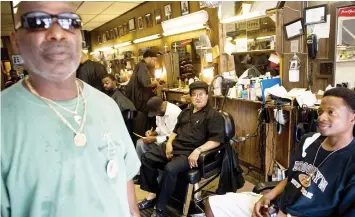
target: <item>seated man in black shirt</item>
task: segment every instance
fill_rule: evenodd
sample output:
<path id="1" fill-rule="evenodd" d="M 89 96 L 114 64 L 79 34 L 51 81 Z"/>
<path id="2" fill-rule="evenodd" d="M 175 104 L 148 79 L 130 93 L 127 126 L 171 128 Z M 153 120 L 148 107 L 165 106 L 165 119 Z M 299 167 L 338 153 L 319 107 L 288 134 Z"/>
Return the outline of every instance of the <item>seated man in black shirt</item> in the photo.
<path id="1" fill-rule="evenodd" d="M 279 183 L 274 189 L 264 195 L 260 195 L 249 192 L 243 193 L 234 193 L 218 196 L 213 196 L 209 198 L 209 205 L 206 209 L 206 217 L 230 217 L 234 216 L 243 217 L 258 217 L 267 216 L 271 201 L 279 197 L 279 208 L 278 217 L 355 217 L 355 142 L 354 138 L 355 134 L 355 92 L 346 88 L 335 88 L 325 92 L 324 97 L 319 108 L 319 115 L 318 117 L 320 133 L 315 133 L 304 136 L 300 143 L 300 148 L 293 157 L 288 172 L 288 178 Z"/>
<path id="2" fill-rule="evenodd" d="M 186 171 L 194 167 L 198 167 L 197 161 L 201 153 L 218 147 L 224 139 L 224 121 L 222 116 L 213 108 L 208 103 L 208 85 L 204 82 L 195 82 L 190 85 L 190 93 L 193 106 L 182 111 L 178 117 L 177 123 L 166 145 L 149 151 L 143 154 L 141 160 L 142 164 L 140 172 L 141 180 L 141 189 L 150 192 L 146 199 L 139 203 L 139 208 L 142 209 L 153 207 L 156 200 L 156 208 L 152 216 L 156 216 L 160 217 L 165 215 L 166 204 L 175 189 L 178 174 Z M 161 182 L 159 187 L 157 180 L 158 174 L 158 169 L 163 170 L 163 174 Z"/>

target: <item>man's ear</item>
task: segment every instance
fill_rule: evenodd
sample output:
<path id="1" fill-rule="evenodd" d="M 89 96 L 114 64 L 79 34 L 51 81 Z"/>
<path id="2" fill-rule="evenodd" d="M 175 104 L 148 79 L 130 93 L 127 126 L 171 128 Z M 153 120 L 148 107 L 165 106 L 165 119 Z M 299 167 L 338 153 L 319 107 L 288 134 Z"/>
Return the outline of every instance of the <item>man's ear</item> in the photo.
<path id="1" fill-rule="evenodd" d="M 13 31 L 10 36 L 10 39 L 13 50 L 15 54 L 20 54 L 20 50 L 17 42 L 16 32 L 14 31 Z"/>

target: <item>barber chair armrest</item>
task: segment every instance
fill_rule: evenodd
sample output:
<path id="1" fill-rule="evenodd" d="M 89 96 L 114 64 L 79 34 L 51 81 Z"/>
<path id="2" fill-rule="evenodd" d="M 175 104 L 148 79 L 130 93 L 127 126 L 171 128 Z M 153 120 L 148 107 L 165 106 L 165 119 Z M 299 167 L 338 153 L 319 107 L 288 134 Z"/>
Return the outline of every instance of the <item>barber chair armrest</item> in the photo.
<path id="1" fill-rule="evenodd" d="M 221 145 L 214 149 L 207 151 L 201 153 L 198 160 L 199 167 L 201 174 L 202 178 L 208 178 L 220 172 L 221 166 L 225 150 L 223 143 Z"/>
<path id="2" fill-rule="evenodd" d="M 266 182 L 262 183 L 264 182 L 258 184 L 253 188 L 253 192 L 259 194 L 266 190 L 270 190 L 277 186 L 280 182 L 281 181 L 274 181 L 272 182 Z"/>

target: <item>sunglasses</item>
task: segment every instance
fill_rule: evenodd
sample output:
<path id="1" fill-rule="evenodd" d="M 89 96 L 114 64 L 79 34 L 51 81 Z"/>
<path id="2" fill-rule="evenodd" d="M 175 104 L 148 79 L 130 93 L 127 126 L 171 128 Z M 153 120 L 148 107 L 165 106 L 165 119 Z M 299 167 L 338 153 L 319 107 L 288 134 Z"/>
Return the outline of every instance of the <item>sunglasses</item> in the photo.
<path id="1" fill-rule="evenodd" d="M 49 14 L 45 12 L 30 12 L 23 15 L 22 14 L 21 20 L 16 24 L 15 29 L 17 30 L 21 28 L 36 30 L 39 29 L 49 29 L 52 24 L 52 23 L 56 21 L 63 29 L 67 30 L 71 30 L 80 29 L 82 25 L 82 21 L 80 16 L 74 13 L 62 13 L 55 15 Z"/>

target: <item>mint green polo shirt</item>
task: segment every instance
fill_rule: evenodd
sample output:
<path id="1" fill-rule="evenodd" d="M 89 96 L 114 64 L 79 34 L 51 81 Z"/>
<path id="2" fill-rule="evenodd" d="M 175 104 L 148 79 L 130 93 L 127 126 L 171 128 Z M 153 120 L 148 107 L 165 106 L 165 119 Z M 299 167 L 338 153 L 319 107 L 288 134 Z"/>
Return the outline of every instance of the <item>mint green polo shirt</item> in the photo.
<path id="1" fill-rule="evenodd" d="M 42 100 L 32 94 L 21 83 L 19 82 L 1 93 L 1 217 L 126 217 L 131 216 L 127 197 L 127 182 L 137 174 L 140 163 L 119 109 L 112 99 L 89 85 L 85 84 L 83 89 L 87 104 L 87 119 L 83 131 L 88 139 L 85 147 L 77 147 L 73 142 L 74 134 Z M 112 147 L 116 147 L 115 155 L 111 158 L 117 162 L 118 168 L 117 176 L 111 180 L 107 175 L 106 168 L 108 160 L 108 147 Z M 79 128 L 72 114 L 58 107 L 54 106 L 74 127 Z M 61 105 L 74 110 L 76 103 L 76 99 L 60 102 Z M 79 107 L 79 114 L 83 115 L 83 105 L 82 100 Z"/>

